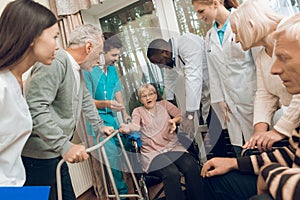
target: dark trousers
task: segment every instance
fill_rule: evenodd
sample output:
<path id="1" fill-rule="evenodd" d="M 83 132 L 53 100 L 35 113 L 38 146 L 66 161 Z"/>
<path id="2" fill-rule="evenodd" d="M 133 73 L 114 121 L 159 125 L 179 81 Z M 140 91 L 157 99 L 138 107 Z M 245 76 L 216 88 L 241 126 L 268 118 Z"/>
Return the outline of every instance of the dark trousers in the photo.
<path id="1" fill-rule="evenodd" d="M 200 167 L 194 157 L 188 153 L 178 152 L 169 152 L 156 156 L 151 163 L 149 175 L 153 175 L 158 177 L 162 179 L 164 187 L 164 191 L 166 195 L 166 200 L 186 200 L 184 199 L 192 200 L 196 200 L 201 199 L 202 192 L 201 191 L 202 187 L 200 177 Z M 186 190 L 187 198 L 185 196 L 181 188 L 180 180 L 181 178 L 180 171 L 184 175 L 185 179 Z"/>
<path id="2" fill-rule="evenodd" d="M 51 188 L 50 193 L 49 200 L 57 200 L 56 177 L 56 168 L 58 163 L 61 159 L 61 157 L 50 159 L 37 159 L 25 157 L 22 157 L 23 162 L 26 172 L 26 179 L 25 186 L 50 186 Z M 64 163 L 61 168 L 62 184 L 62 192 L 63 200 L 76 200 L 69 173 L 68 167 L 66 163 Z"/>
<path id="3" fill-rule="evenodd" d="M 262 194 L 260 195 L 256 195 L 250 198 L 249 200 L 274 200 L 272 196 L 269 194 Z"/>
<path id="4" fill-rule="evenodd" d="M 237 171 L 233 171 L 224 175 L 211 177 L 212 178 L 202 178 L 204 190 L 204 199 L 213 200 L 246 200 L 253 196 L 257 194 L 257 176 L 255 175 L 249 175 L 241 174 L 241 173 Z"/>

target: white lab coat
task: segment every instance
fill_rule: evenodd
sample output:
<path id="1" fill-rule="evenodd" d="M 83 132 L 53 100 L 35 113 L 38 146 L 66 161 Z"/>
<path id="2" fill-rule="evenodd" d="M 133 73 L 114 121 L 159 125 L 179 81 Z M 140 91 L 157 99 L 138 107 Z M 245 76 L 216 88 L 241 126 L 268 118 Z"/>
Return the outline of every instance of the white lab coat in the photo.
<path id="1" fill-rule="evenodd" d="M 180 107 L 182 111 L 195 111 L 199 110 L 201 98 L 205 95 L 208 96 L 208 83 L 209 85 L 208 76 L 208 72 L 205 51 L 205 44 L 204 40 L 200 37 L 194 34 L 187 33 L 177 38 L 173 38 L 173 48 L 175 52 L 175 64 L 174 68 L 165 70 L 165 75 L 164 79 L 166 90 L 167 99 L 173 99 L 173 92 L 179 100 Z M 180 97 L 186 97 L 182 100 L 180 100 Z M 179 55 L 181 58 L 180 60 Z"/>
<path id="2" fill-rule="evenodd" d="M 252 55 L 251 50 L 243 51 L 241 45 L 235 42 L 235 35 L 231 29 L 230 22 L 228 22 L 225 32 L 222 46 L 221 47 L 216 29 L 212 27 L 207 34 L 206 39 L 206 47 L 211 97 L 211 103 L 214 104 L 213 107 L 218 107 L 217 103 L 220 102 L 225 101 L 233 114 L 229 114 L 230 122 L 225 124 L 222 116 L 220 112 L 216 112 L 224 129 L 227 125 L 227 127 L 232 145 L 242 146 L 243 142 L 243 135 L 245 141 L 248 141 L 253 134 L 254 131 L 253 126 L 253 116 L 254 100 L 256 89 L 256 69 Z"/>

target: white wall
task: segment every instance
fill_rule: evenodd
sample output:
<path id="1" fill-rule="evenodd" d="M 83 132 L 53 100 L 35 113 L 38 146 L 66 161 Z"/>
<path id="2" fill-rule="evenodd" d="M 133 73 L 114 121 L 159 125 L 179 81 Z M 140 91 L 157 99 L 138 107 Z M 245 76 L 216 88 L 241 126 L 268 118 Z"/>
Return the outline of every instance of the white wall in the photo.
<path id="1" fill-rule="evenodd" d="M 95 16 L 90 14 L 91 13 L 86 12 L 86 10 L 82 10 L 82 12 L 81 12 L 84 23 L 85 24 L 90 24 L 94 25 L 99 28 L 101 28 L 100 25 L 98 17 Z"/>
<path id="2" fill-rule="evenodd" d="M 1 14 L 3 10 L 9 2 L 13 1 L 11 0 L 0 0 L 1 1 L 0 8 L 0 12 Z M 49 8 L 49 4 L 48 0 L 36 0 L 36 2 L 38 2 L 43 5 Z"/>

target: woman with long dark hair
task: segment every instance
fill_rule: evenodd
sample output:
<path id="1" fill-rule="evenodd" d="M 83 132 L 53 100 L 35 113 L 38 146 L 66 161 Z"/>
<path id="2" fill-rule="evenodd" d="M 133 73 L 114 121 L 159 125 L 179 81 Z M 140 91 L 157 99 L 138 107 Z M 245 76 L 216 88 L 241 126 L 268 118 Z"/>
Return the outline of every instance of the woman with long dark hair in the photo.
<path id="1" fill-rule="evenodd" d="M 58 48 L 56 40 L 59 34 L 57 19 L 51 11 L 43 6 L 31 0 L 17 0 L 7 4 L 0 18 L 0 114 L 0 182 L 0 186 L 22 186 L 25 181 L 25 170 L 22 163 L 21 156 L 22 149 L 32 130 L 32 119 L 25 99 L 23 95 L 23 91 L 22 74 L 38 61 L 47 64 L 51 64 L 55 56 L 55 52 Z"/>

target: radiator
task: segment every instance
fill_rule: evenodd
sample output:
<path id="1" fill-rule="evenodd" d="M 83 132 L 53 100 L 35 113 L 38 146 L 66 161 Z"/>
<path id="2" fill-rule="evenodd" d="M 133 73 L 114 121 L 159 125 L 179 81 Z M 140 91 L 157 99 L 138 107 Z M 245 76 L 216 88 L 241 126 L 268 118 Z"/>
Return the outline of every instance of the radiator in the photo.
<path id="1" fill-rule="evenodd" d="M 68 163 L 69 170 L 71 178 L 72 183 L 76 197 L 80 196 L 82 194 L 90 188 L 92 187 L 92 178 L 88 160 L 85 161 L 81 163 L 72 164 Z"/>

